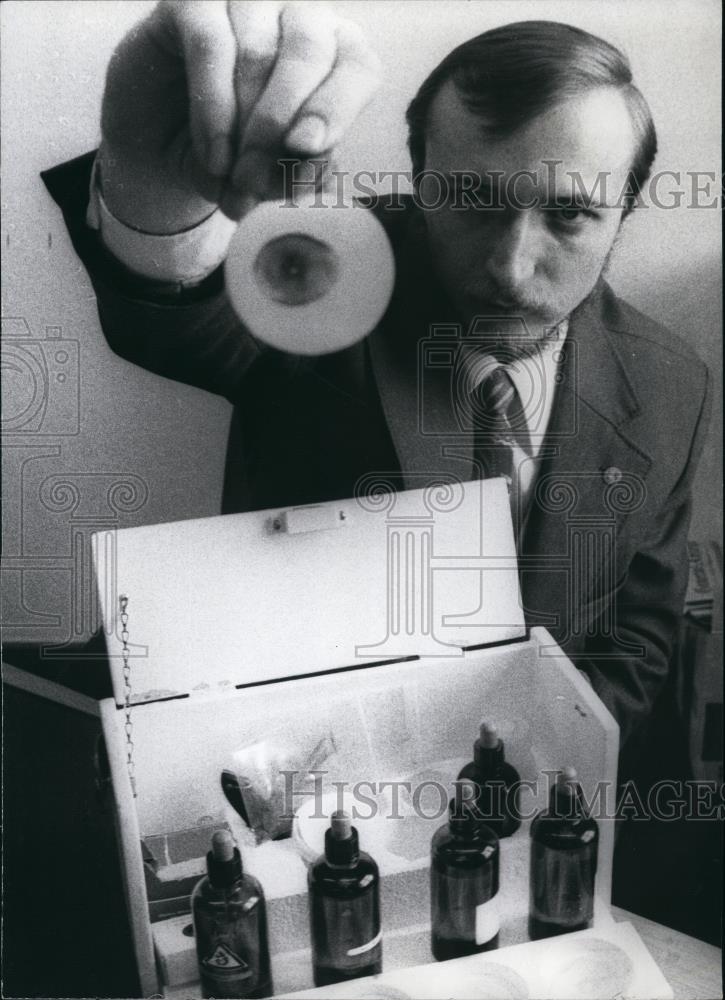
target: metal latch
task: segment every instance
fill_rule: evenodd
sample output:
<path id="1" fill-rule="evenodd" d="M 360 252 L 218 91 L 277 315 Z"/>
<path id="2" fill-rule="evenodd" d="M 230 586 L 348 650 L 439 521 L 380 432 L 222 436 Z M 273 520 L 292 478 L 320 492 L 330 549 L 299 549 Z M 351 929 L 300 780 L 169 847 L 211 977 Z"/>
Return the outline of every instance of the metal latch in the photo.
<path id="1" fill-rule="evenodd" d="M 282 512 L 272 520 L 271 525 L 273 533 L 299 534 L 316 531 L 328 530 L 345 526 L 347 522 L 346 512 L 328 505 L 319 505 L 317 506 L 304 506 L 290 509 Z"/>

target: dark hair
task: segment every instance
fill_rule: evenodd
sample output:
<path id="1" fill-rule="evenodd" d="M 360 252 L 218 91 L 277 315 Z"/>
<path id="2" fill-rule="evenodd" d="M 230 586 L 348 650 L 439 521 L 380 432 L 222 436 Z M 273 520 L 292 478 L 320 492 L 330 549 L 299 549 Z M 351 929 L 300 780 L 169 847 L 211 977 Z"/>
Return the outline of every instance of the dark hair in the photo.
<path id="1" fill-rule="evenodd" d="M 650 110 L 640 91 L 634 86 L 629 62 L 619 50 L 600 38 L 570 25 L 548 21 L 527 21 L 509 24 L 486 32 L 456 47 L 428 76 L 407 109 L 408 143 L 415 176 L 424 168 L 425 138 L 432 101 L 444 83 L 451 79 L 468 109 L 485 117 L 487 130 L 494 135 L 507 135 L 566 98 L 599 87 L 614 87 L 622 93 L 632 119 L 637 145 L 627 184 L 624 215 L 632 210 L 641 189 L 648 177 L 657 149 L 657 137 Z"/>

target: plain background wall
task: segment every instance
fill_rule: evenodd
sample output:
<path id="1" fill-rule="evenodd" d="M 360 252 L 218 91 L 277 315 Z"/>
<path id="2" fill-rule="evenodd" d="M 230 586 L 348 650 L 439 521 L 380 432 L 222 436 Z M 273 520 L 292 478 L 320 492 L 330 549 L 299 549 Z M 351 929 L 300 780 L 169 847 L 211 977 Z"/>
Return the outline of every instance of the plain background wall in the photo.
<path id="1" fill-rule="evenodd" d="M 6 640 L 57 641 L 88 632 L 87 581 L 81 578 L 91 529 L 208 516 L 219 511 L 229 411 L 226 402 L 144 372 L 114 356 L 102 339 L 90 283 L 73 253 L 59 213 L 39 180 L 39 171 L 94 147 L 99 140 L 98 119 L 105 66 L 115 45 L 129 27 L 151 8 L 151 3 L 107 0 L 27 0 L 2 4 L 3 226 L 3 316 L 25 320 L 38 344 L 21 346 L 9 339 L 4 356 L 4 446 L 4 618 Z M 651 104 L 660 139 L 657 169 L 720 172 L 720 10 L 714 0 L 660 3 L 640 0 L 541 2 L 389 2 L 335 3 L 368 30 L 385 66 L 385 84 L 341 151 L 341 167 L 408 170 L 403 111 L 419 83 L 452 46 L 496 24 L 531 18 L 567 21 L 597 33 L 624 49 L 632 61 L 636 81 Z M 721 485 L 721 271 L 719 211 L 684 207 L 669 211 L 648 209 L 630 219 L 610 272 L 614 287 L 634 304 L 679 332 L 709 362 L 717 383 L 714 422 L 697 482 L 693 537 L 718 537 L 720 529 Z M 46 364 L 54 404 L 31 425 L 18 427 L 17 414 L 29 411 L 29 370 L 22 353 Z M 57 334 L 80 345 L 78 374 L 59 384 L 47 337 Z M 19 325 L 3 322 L 4 334 L 18 334 Z"/>

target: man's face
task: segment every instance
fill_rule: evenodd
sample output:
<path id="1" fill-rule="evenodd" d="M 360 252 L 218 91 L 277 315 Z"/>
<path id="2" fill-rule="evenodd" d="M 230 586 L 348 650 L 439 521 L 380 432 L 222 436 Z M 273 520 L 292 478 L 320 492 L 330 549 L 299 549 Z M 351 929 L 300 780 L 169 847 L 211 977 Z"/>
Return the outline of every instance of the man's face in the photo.
<path id="1" fill-rule="evenodd" d="M 435 265 L 445 288 L 466 322 L 476 315 L 523 317 L 532 338 L 539 339 L 549 327 L 567 316 L 592 290 L 605 264 L 622 219 L 621 197 L 636 146 L 630 117 L 622 97 L 614 90 L 600 89 L 567 99 L 506 137 L 489 137 L 481 117 L 466 109 L 451 81 L 434 98 L 426 140 L 425 169 L 445 175 L 451 195 L 442 208 L 423 212 Z M 472 182 L 459 180 L 459 197 L 454 198 L 452 177 L 456 171 L 494 179 L 494 190 L 483 188 L 478 193 L 479 202 L 504 206 L 496 210 L 454 206 L 472 202 L 460 196 L 460 187 Z M 422 179 L 419 192 L 422 203 L 434 204 L 441 191 L 437 180 Z M 580 177 L 583 190 L 593 196 L 591 205 L 574 203 L 572 195 L 578 191 L 570 177 Z M 602 191 L 596 183 L 606 173 L 605 204 L 600 205 Z"/>

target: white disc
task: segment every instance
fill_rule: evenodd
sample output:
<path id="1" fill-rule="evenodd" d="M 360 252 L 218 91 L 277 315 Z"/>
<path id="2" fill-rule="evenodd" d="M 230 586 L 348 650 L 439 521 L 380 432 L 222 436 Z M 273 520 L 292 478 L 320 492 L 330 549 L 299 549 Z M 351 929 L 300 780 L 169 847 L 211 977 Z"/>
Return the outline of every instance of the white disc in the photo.
<path id="1" fill-rule="evenodd" d="M 364 338 L 382 318 L 393 291 L 395 271 L 392 250 L 385 231 L 372 212 L 357 205 L 322 206 L 311 201 L 262 202 L 243 218 L 230 244 L 225 269 L 227 294 L 237 314 L 253 335 L 274 348 L 296 354 L 319 355 L 341 350 Z"/>

